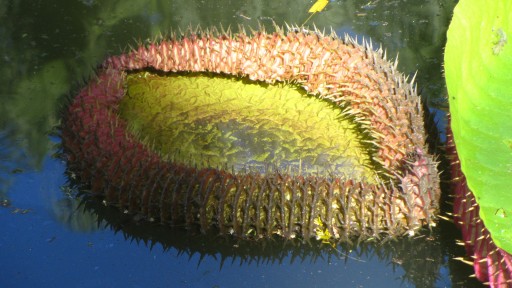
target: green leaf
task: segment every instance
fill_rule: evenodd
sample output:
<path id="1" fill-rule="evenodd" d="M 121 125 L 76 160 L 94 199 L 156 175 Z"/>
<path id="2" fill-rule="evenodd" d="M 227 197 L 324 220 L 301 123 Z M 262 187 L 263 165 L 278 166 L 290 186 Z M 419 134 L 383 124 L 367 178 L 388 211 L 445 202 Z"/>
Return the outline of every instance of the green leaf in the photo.
<path id="1" fill-rule="evenodd" d="M 512 0 L 489 1 L 485 0 L 461 0 L 455 8 L 454 15 L 448 31 L 445 55 L 445 73 L 448 90 L 453 133 L 463 172 L 467 178 L 468 186 L 474 194 L 480 207 L 480 216 L 497 246 L 511 253 L 512 249 L 512 12 Z"/>

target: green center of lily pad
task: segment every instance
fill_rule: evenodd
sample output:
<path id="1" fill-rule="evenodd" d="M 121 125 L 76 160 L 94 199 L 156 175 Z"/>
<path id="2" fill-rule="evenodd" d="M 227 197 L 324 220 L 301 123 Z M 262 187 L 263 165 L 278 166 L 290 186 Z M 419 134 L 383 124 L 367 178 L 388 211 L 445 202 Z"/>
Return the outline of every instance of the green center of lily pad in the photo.
<path id="1" fill-rule="evenodd" d="M 254 171 L 265 173 L 270 169 L 300 175 L 316 174 L 370 181 L 375 178 L 375 172 L 371 169 L 370 158 L 358 135 L 356 125 L 344 116 L 340 107 L 329 102 L 310 95 L 296 85 L 280 83 L 273 85 L 229 77 L 200 74 L 173 74 L 161 76 L 144 72 L 127 75 L 127 92 L 120 105 L 119 115 L 128 122 L 129 129 L 145 144 L 168 160 L 199 168 L 217 168 L 235 172 Z"/>

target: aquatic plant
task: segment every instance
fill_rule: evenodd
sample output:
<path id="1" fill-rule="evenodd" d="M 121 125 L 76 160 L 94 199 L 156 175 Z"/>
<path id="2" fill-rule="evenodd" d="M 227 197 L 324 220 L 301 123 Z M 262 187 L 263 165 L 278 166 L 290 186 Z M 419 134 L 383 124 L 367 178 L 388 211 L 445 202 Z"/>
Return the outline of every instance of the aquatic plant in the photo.
<path id="1" fill-rule="evenodd" d="M 274 33 L 256 31 L 250 36 L 244 32 L 190 31 L 181 37 L 141 46 L 131 52 L 108 58 L 102 65 L 97 75 L 71 102 L 65 113 L 62 128 L 63 149 L 72 175 L 108 204 L 148 220 L 205 232 L 211 230 L 244 238 L 258 238 L 279 235 L 288 238 L 331 235 L 333 239 L 341 239 L 412 235 L 424 225 L 434 225 L 439 195 L 439 180 L 434 159 L 427 146 L 421 99 L 406 78 L 396 70 L 396 65 L 387 61 L 381 49 L 375 51 L 370 44 L 360 45 L 353 39 L 294 29 L 286 33 L 281 30 Z M 254 95 L 243 99 L 245 89 Z"/>
<path id="2" fill-rule="evenodd" d="M 510 119 L 512 88 L 511 84 L 512 51 L 506 35 L 512 35 L 512 1 L 460 1 L 455 10 L 453 19 L 449 27 L 445 58 L 446 79 L 449 95 L 449 102 L 453 135 L 449 135 L 448 151 L 453 159 L 452 170 L 455 197 L 454 210 L 454 219 L 461 228 L 467 252 L 474 258 L 473 264 L 477 278 L 496 287 L 512 285 L 512 258 L 509 254 L 512 250 L 512 229 L 510 218 L 512 214 L 512 196 L 510 189 L 512 178 L 510 166 L 512 162 L 511 144 L 512 134 L 512 123 Z"/>

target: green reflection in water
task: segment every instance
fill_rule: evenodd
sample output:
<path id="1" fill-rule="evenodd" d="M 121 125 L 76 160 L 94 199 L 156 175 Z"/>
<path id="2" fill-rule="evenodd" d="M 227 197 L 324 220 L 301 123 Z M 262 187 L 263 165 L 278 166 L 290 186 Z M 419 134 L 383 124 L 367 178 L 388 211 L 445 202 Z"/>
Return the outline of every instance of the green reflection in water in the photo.
<path id="1" fill-rule="evenodd" d="M 273 23 L 280 25 L 302 23 L 307 17 L 311 1 L 302 0 L 274 1 L 191 1 L 186 0 L 174 1 L 139 0 L 135 1 L 96 1 L 92 0 L 72 1 L 37 1 L 21 0 L 11 1 L 0 9 L 0 17 L 2 21 L 0 51 L 3 63 L 0 67 L 0 97 L 2 104 L 0 110 L 0 130 L 12 125 L 15 132 L 14 138 L 19 137 L 25 140 L 25 149 L 37 165 L 50 147 L 47 134 L 58 121 L 60 108 L 66 103 L 66 96 L 92 74 L 94 67 L 108 55 L 121 53 L 130 46 L 166 35 L 181 28 L 194 27 L 231 27 L 236 30 L 239 24 L 256 29 L 261 25 L 272 31 Z M 420 92 L 437 106 L 444 103 L 444 82 L 442 78 L 441 61 L 446 29 L 455 1 L 411 1 L 331 1 L 324 11 L 314 16 L 308 24 L 315 25 L 321 29 L 332 28 L 340 33 L 349 32 L 368 37 L 388 50 L 388 55 L 400 54 L 399 69 L 409 75 L 418 71 L 418 83 Z"/>

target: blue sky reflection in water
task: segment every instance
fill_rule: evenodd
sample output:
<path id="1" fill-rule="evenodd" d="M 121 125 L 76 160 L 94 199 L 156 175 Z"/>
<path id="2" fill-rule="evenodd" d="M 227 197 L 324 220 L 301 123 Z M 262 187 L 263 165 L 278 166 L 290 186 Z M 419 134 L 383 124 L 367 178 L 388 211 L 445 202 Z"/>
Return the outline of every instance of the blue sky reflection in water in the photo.
<path id="1" fill-rule="evenodd" d="M 294 245 L 277 240 L 264 243 L 238 242 L 215 236 L 199 237 L 166 228 L 140 224 L 127 219 L 125 215 L 98 205 L 84 212 L 66 186 L 65 163 L 53 157 L 59 140 L 48 135 L 59 121 L 58 113 L 70 92 L 91 75 L 93 68 L 108 55 L 121 53 L 129 45 L 137 45 L 135 39 L 152 39 L 180 27 L 222 25 L 236 27 L 239 23 L 257 28 L 258 22 L 270 28 L 272 20 L 278 24 L 303 22 L 313 1 L 167 1 L 64 1 L 52 0 L 44 1 L 12 0 L 1 6 L 0 81 L 0 202 L 0 287 L 56 287 L 65 285 L 75 287 L 312 287 L 472 287 L 478 284 L 467 278 L 472 273 L 470 267 L 450 259 L 462 255 L 463 249 L 455 245 L 455 227 L 443 221 L 432 233 L 385 244 L 369 244 L 348 248 L 339 247 L 341 255 L 327 245 Z M 344 0 L 330 2 L 325 11 L 314 16 L 309 20 L 320 28 L 331 27 L 340 34 L 347 33 L 371 38 L 375 46 L 383 45 L 392 58 L 399 52 L 399 69 L 409 76 L 418 71 L 418 89 L 431 105 L 441 109 L 445 103 L 441 64 L 446 29 L 455 1 L 368 1 Z M 97 225 L 98 217 L 108 219 L 108 224 L 104 221 Z"/>
<path id="2" fill-rule="evenodd" d="M 13 184 L 9 192 L 10 206 L 0 209 L 0 217 L 5 220 L 0 239 L 2 254 L 0 281 L 7 287 L 56 287 L 70 284 L 74 287 L 122 286 L 127 287 L 164 287 L 168 285 L 175 287 L 317 287 L 330 285 L 340 287 L 376 287 L 384 282 L 389 287 L 415 287 L 412 283 L 401 279 L 405 273 L 399 264 L 407 261 L 409 250 L 421 248 L 424 259 L 415 254 L 410 260 L 426 269 L 439 269 L 435 287 L 449 286 L 450 281 L 448 267 L 435 264 L 442 256 L 439 244 L 433 241 L 426 245 L 421 242 L 429 242 L 423 237 L 418 241 L 405 241 L 401 244 L 394 243 L 384 251 L 373 252 L 371 246 L 360 256 L 358 251 L 350 252 L 347 257 L 338 256 L 328 247 L 315 248 L 305 245 L 294 247 L 278 241 L 263 245 L 256 243 L 235 243 L 222 238 L 211 237 L 211 241 L 181 233 L 177 241 L 159 241 L 176 235 L 160 236 L 168 229 L 160 227 L 145 229 L 123 218 L 111 221 L 134 234 L 115 233 L 111 228 L 96 228 L 96 217 L 83 212 L 74 199 L 69 199 L 59 186 L 67 181 L 63 176 L 64 166 L 60 160 L 47 157 L 40 171 L 27 171 L 13 176 Z M 148 234 L 158 240 L 152 249 L 141 241 L 134 241 L 133 235 L 139 239 Z M 218 254 L 215 247 L 204 247 L 219 242 Z M 105 213 L 117 214 L 116 218 L 123 214 L 110 211 Z M 419 277 L 429 277 L 420 270 Z M 162 245 L 175 245 L 164 249 Z"/>

